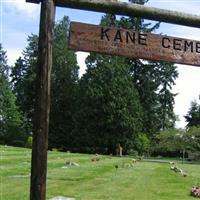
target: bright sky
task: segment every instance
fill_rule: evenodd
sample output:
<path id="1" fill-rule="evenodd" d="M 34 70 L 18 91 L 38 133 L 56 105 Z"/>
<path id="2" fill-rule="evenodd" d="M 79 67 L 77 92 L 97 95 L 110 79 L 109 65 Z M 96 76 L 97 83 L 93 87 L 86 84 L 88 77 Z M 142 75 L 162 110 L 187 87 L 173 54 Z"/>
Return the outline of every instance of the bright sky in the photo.
<path id="1" fill-rule="evenodd" d="M 9 64 L 13 65 L 18 57 L 20 56 L 22 51 L 27 45 L 27 36 L 31 34 L 31 33 L 38 34 L 39 26 L 39 20 L 40 6 L 35 4 L 27 3 L 23 0 L 0 0 L 0 43 L 2 43 L 3 47 L 7 52 L 8 60 Z M 183 128 L 185 125 L 185 121 L 183 116 L 187 114 L 191 101 L 198 100 L 200 93 L 200 68 L 198 67 L 182 65 L 178 65 L 179 77 L 176 81 L 176 85 L 173 88 L 173 92 L 178 94 L 175 99 L 175 112 L 179 117 L 180 121 L 176 125 Z M 200 14 L 200 5 L 199 0 L 150 0 L 147 5 L 150 6 L 184 12 L 192 14 Z M 61 19 L 65 15 L 69 16 L 71 21 L 75 21 L 95 24 L 99 24 L 102 14 L 98 13 L 62 8 L 56 8 L 56 21 Z M 175 36 L 185 38 L 198 40 L 200 33 L 200 29 L 162 23 L 157 33 L 162 33 L 171 36 Z M 81 52 L 77 53 L 78 62 L 81 68 L 80 74 L 84 73 L 85 68 L 84 59 L 89 54 Z"/>

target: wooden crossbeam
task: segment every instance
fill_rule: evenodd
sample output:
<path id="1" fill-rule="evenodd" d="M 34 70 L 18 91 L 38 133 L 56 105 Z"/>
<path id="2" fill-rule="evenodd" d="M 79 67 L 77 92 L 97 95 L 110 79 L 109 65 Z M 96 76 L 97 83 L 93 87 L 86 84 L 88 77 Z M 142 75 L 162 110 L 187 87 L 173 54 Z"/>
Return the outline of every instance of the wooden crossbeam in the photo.
<path id="1" fill-rule="evenodd" d="M 26 2 L 31 3 L 37 3 L 37 4 L 41 2 L 41 0 L 26 0 Z"/>
<path id="2" fill-rule="evenodd" d="M 54 0 L 56 6 L 66 7 L 70 8 L 86 10 L 99 12 L 110 13 L 128 16 L 135 17 L 140 17 L 146 19 L 154 20 L 159 21 L 175 24 L 183 25 L 187 26 L 200 28 L 200 16 L 198 15 L 194 15 L 181 12 L 172 11 L 164 9 L 160 9 L 152 7 L 149 7 L 141 5 L 115 1 L 109 0 Z M 25 0 L 28 2 L 34 3 L 38 3 L 42 0 Z"/>

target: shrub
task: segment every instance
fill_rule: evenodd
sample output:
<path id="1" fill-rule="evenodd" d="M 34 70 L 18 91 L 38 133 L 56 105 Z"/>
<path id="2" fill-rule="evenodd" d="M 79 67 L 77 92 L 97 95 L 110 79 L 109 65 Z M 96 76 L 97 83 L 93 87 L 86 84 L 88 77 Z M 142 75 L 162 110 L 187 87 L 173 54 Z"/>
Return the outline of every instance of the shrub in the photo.
<path id="1" fill-rule="evenodd" d="M 138 152 L 136 150 L 132 149 L 131 148 L 128 152 L 128 153 L 130 156 L 137 157 L 138 156 Z"/>
<path id="2" fill-rule="evenodd" d="M 26 145 L 25 145 L 27 148 L 31 148 L 32 147 L 32 143 L 33 139 L 32 136 L 29 136 L 27 139 Z"/>
<path id="3" fill-rule="evenodd" d="M 24 147 L 24 141 L 18 140 L 14 140 L 10 143 L 12 146 L 19 147 Z"/>

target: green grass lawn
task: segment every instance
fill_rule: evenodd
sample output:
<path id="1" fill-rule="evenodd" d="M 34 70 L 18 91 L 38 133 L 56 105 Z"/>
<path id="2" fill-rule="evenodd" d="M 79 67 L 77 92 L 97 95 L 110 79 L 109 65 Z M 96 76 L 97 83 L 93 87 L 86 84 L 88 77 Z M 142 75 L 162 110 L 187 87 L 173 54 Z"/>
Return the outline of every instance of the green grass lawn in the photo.
<path id="1" fill-rule="evenodd" d="M 178 167 L 188 172 L 189 176 L 188 177 L 184 177 L 170 170 L 170 164 L 157 163 L 141 161 L 136 163 L 133 167 L 124 167 L 124 163 L 129 163 L 132 158 L 120 158 L 104 156 L 99 156 L 102 158 L 97 162 L 92 162 L 91 158 L 95 157 L 94 155 L 78 154 L 55 152 L 49 152 L 48 157 L 47 197 L 47 199 L 57 196 L 73 197 L 77 200 L 185 200 L 196 199 L 190 196 L 190 190 L 192 186 L 200 182 L 200 165 L 178 164 Z M 19 148 L 0 146 L 1 159 L 0 168 L 0 200 L 29 200 L 30 174 L 30 169 L 31 153 L 30 149 Z M 66 161 L 76 162 L 81 166 L 77 167 L 61 168 L 64 166 Z M 118 169 L 114 168 L 117 164 Z"/>

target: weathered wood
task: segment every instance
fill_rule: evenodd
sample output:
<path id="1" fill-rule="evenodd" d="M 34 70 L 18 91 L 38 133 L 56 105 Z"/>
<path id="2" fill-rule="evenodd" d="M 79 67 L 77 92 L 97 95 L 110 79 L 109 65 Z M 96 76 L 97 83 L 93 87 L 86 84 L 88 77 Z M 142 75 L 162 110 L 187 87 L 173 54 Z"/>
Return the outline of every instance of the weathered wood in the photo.
<path id="1" fill-rule="evenodd" d="M 26 0 L 26 2 L 31 3 L 37 3 L 37 4 L 41 2 L 41 0 Z"/>
<path id="2" fill-rule="evenodd" d="M 192 40 L 159 35 L 147 33 L 142 33 L 124 29 L 108 28 L 99 26 L 73 22 L 72 21 L 70 31 L 70 35 L 69 48 L 76 50 L 91 52 L 95 52 L 103 54 L 114 55 L 118 55 L 125 56 L 131 58 L 152 60 L 161 61 L 167 61 L 176 63 L 193 65 L 200 66 L 200 42 Z"/>
<path id="3" fill-rule="evenodd" d="M 32 158 L 31 173 L 31 177 L 30 200 L 45 200 L 46 190 L 47 161 L 48 139 L 49 122 L 50 102 L 50 80 L 52 64 L 52 45 L 54 25 L 55 14 L 55 10 L 54 1 L 50 0 L 44 0 L 41 5 L 40 28 L 39 38 L 38 61 L 37 84 L 37 99 L 35 111 L 34 129 L 33 136 Z"/>
<path id="4" fill-rule="evenodd" d="M 105 0 L 55 0 L 56 7 L 57 6 L 67 7 L 70 8 L 88 10 L 92 11 L 110 13 L 128 16 L 136 17 L 140 17 L 146 19 L 154 20 L 159 21 L 176 24 L 188 26 L 192 27 L 196 27 L 200 28 L 200 16 L 198 15 L 194 15 L 181 12 L 172 11 L 164 9 L 160 9 L 141 5 L 128 3 L 124 2 L 117 2 Z M 34 0 L 25 0 L 28 2 L 33 2 Z M 38 0 L 35 0 L 35 4 L 36 3 L 38 3 Z"/>

